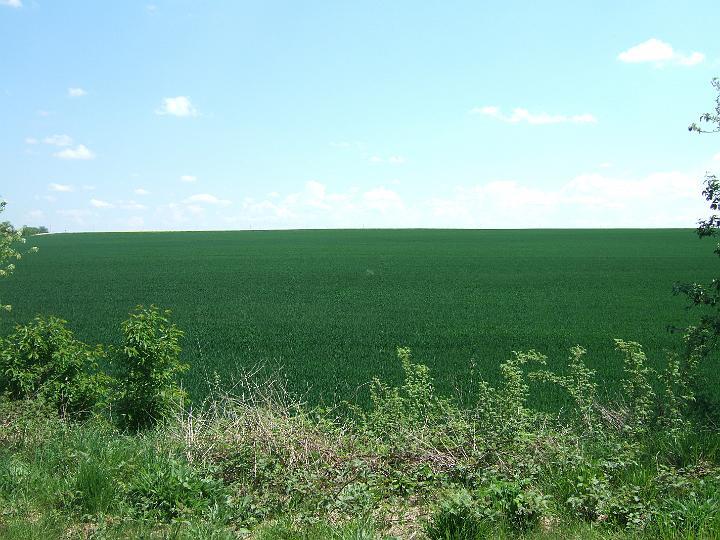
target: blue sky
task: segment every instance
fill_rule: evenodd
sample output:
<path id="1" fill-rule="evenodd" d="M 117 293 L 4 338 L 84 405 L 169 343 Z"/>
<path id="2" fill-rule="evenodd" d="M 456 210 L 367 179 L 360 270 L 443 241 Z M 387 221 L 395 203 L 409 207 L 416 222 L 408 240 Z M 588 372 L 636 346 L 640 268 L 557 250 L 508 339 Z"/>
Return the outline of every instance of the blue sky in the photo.
<path id="1" fill-rule="evenodd" d="M 686 126 L 711 107 L 714 96 L 709 80 L 720 75 L 720 45 L 715 32 L 720 13 L 718 0 L 679 3 L 675 1 L 478 2 L 474 1 L 293 2 L 0 0 L 0 195 L 9 202 L 5 218 L 17 224 L 43 224 L 55 231 L 230 229 L 345 227 L 620 227 L 693 226 L 706 210 L 699 192 L 703 173 L 720 167 L 720 136 L 689 134 Z"/>

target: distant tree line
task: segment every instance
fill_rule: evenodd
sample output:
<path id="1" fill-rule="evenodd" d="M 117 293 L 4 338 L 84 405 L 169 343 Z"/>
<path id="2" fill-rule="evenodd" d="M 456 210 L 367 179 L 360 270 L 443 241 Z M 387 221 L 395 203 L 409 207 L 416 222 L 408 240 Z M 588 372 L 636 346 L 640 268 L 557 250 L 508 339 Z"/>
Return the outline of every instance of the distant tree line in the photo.
<path id="1" fill-rule="evenodd" d="M 44 226 L 39 226 L 35 227 L 26 225 L 21 227 L 20 231 L 23 236 L 32 236 L 38 234 L 44 234 L 49 232 L 48 227 Z"/>
<path id="2" fill-rule="evenodd" d="M 30 226 L 24 225 L 17 229 L 8 221 L 0 222 L 0 231 L 12 233 L 19 232 L 21 236 L 26 237 L 32 236 L 34 235 L 48 233 L 49 231 L 48 227 L 44 226 Z"/>

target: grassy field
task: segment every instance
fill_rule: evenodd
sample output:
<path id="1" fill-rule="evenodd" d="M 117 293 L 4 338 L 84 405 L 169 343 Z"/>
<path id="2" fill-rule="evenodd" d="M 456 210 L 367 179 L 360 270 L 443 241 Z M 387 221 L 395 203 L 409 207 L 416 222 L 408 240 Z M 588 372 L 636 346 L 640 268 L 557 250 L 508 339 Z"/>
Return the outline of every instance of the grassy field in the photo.
<path id="1" fill-rule="evenodd" d="M 135 304 L 154 304 L 172 309 L 174 319 L 185 332 L 183 357 L 192 367 L 184 382 L 195 397 L 203 395 L 205 379 L 214 372 L 227 379 L 238 367 L 263 363 L 284 368 L 292 389 L 306 393 L 311 401 L 349 395 L 375 375 L 397 380 L 401 371 L 394 358 L 397 345 L 411 347 L 417 359 L 431 366 L 441 390 L 466 386 L 479 374 L 494 382 L 498 365 L 513 350 L 536 349 L 550 356 L 552 367 L 563 364 L 569 347 L 579 343 L 588 349 L 588 362 L 599 371 L 610 391 L 620 375 L 621 359 L 613 350 L 613 337 L 642 342 L 651 360 L 661 359 L 663 350 L 677 347 L 680 338 L 665 331 L 669 324 L 683 325 L 692 318 L 683 310 L 685 299 L 671 295 L 673 282 L 709 280 L 717 269 L 711 242 L 700 242 L 692 230 L 328 230 L 324 231 L 286 231 L 64 234 L 35 237 L 40 253 L 24 259 L 15 276 L 3 282 L 3 300 L 15 305 L 11 315 L 0 318 L 0 331 L 7 332 L 14 322 L 24 322 L 36 314 L 54 314 L 67 319 L 80 338 L 89 342 L 118 343 L 120 323 Z M 535 396 L 542 404 L 555 405 L 560 394 L 542 392 Z M 709 383 L 718 382 L 718 373 L 708 373 Z"/>

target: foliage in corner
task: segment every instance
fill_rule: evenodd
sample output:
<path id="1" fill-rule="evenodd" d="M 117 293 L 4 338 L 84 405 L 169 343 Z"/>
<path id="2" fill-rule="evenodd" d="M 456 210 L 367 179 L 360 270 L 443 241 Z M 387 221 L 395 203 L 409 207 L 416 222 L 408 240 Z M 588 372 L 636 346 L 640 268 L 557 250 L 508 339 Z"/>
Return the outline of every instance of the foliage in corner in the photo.
<path id="1" fill-rule="evenodd" d="M 21 252 L 17 249 L 18 245 L 26 242 L 21 231 L 16 230 L 8 221 L 0 222 L 0 277 L 6 277 L 12 274 L 15 269 L 15 261 L 20 260 L 22 256 Z M 0 302 L 0 310 L 11 311 L 11 306 Z M 6 205 L 6 201 L 0 201 L 0 214 L 4 211 Z M 38 249 L 33 248 L 29 251 L 34 252 Z"/>
<path id="2" fill-rule="evenodd" d="M 700 124 L 694 122 L 688 127 L 688 131 L 702 133 L 711 133 L 720 131 L 720 78 L 715 78 L 711 81 L 712 87 L 719 93 L 715 100 L 714 112 L 707 112 L 702 114 L 699 119 Z M 709 129 L 704 128 L 704 124 L 710 125 Z"/>
<path id="3" fill-rule="evenodd" d="M 169 319 L 170 310 L 160 311 L 155 305 L 148 308 L 139 306 L 122 325 L 123 343 L 113 359 L 118 372 L 117 377 L 120 384 L 117 408 L 122 426 L 131 429 L 140 429 L 147 428 L 164 421 L 173 413 L 186 397 L 185 391 L 181 388 L 178 376 L 189 368 L 178 359 L 181 351 L 179 341 L 183 334 Z"/>
<path id="4" fill-rule="evenodd" d="M 716 347 L 718 337 L 720 337 L 720 278 L 714 278 L 709 284 L 691 283 L 676 283 L 674 287 L 675 294 L 682 294 L 688 297 L 692 306 L 702 308 L 702 314 L 698 323 L 685 329 L 685 339 L 687 346 L 686 359 L 691 364 L 695 364 Z M 720 208 L 720 178 L 715 174 L 708 172 L 705 176 L 702 194 L 707 202 L 712 213 L 708 218 L 699 220 L 698 224 L 697 233 L 700 238 L 717 236 L 720 229 L 720 216 L 717 212 Z M 693 123 L 688 127 L 689 131 L 699 133 L 720 133 L 720 78 L 713 78 L 712 85 L 718 94 L 715 100 L 714 111 L 702 114 L 699 119 L 699 123 Z M 720 257 L 720 242 L 714 248 L 714 253 Z"/>

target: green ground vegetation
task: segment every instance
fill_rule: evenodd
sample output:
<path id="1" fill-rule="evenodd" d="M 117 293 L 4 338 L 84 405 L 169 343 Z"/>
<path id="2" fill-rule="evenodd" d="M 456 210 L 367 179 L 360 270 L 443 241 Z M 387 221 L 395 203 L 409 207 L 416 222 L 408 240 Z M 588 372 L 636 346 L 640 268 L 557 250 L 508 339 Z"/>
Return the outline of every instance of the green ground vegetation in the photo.
<path id="1" fill-rule="evenodd" d="M 374 230 L 63 234 L 32 237 L 29 242 L 40 247 L 39 253 L 22 261 L 22 271 L 3 282 L 3 300 L 15 305 L 12 313 L 0 320 L 1 334 L 39 314 L 65 318 L 79 337 L 87 343 L 121 344 L 117 329 L 125 313 L 138 303 L 167 307 L 184 333 L 182 360 L 192 366 L 182 380 L 191 397 L 202 400 L 215 373 L 223 379 L 259 363 L 282 368 L 293 390 L 313 403 L 329 403 L 355 395 L 361 385 L 376 376 L 398 384 L 402 373 L 393 360 L 396 346 L 409 346 L 434 372 L 438 388 L 444 392 L 470 389 L 479 375 L 497 383 L 499 362 L 512 350 L 538 349 L 555 362 L 578 342 L 588 348 L 587 363 L 598 372 L 600 393 L 617 389 L 623 372 L 614 360 L 612 336 L 643 343 L 651 363 L 662 361 L 665 349 L 677 348 L 679 339 L 665 330 L 670 325 L 685 327 L 697 315 L 683 309 L 688 299 L 670 294 L 674 283 L 710 282 L 716 265 L 708 243 L 698 241 L 695 230 Z M 563 393 L 556 388 L 532 392 L 532 399 L 549 410 L 567 402 Z M 716 369 L 703 374 L 710 393 L 715 393 L 720 377 Z M 359 393 L 367 404 L 366 386 Z"/>
<path id="2" fill-rule="evenodd" d="M 499 385 L 477 382 L 475 407 L 461 406 L 456 396 L 437 393 L 429 367 L 415 362 L 409 349 L 396 350 L 403 377 L 399 385 L 376 379 L 370 384 L 371 402 L 367 409 L 341 402 L 330 408 L 308 407 L 287 391 L 284 379 L 251 372 L 237 379 L 232 393 L 216 387 L 205 402 L 191 408 L 179 401 L 150 427 L 140 431 L 122 429 L 112 413 L 112 398 L 88 417 L 66 414 L 43 395 L 0 399 L 0 538 L 50 538 L 328 539 L 412 538 L 434 540 L 476 540 L 484 538 L 641 538 L 666 539 L 717 538 L 720 533 L 720 437 L 716 429 L 693 419 L 696 356 L 670 357 L 660 373 L 649 368 L 640 344 L 617 340 L 614 359 L 623 375 L 617 400 L 599 400 L 597 375 L 585 363 L 585 350 L 575 346 L 564 359 L 562 372 L 547 370 L 547 358 L 535 351 L 511 354 L 501 363 Z M 569 396 L 572 405 L 560 415 L 541 412 L 527 403 L 531 383 L 556 387 Z M 160 344 L 164 334 L 156 332 L 148 339 Z"/>
<path id="3" fill-rule="evenodd" d="M 685 338 L 671 333 L 677 352 L 668 351 L 649 359 L 640 343 L 617 339 L 601 362 L 577 344 L 555 358 L 531 348 L 496 356 L 492 362 L 470 361 L 465 383 L 453 389 L 453 374 L 442 357 L 418 363 L 409 348 L 395 348 L 392 367 L 367 380 L 360 393 L 326 393 L 310 403 L 291 364 L 246 370 L 242 362 L 205 364 L 204 388 L 191 401 L 180 380 L 187 369 L 180 342 L 188 337 L 170 318 L 169 311 L 139 307 L 113 329 L 115 336 L 103 345 L 88 345 L 61 318 L 40 315 L 0 337 L 0 538 L 129 538 L 380 539 L 475 540 L 483 538 L 717 538 L 720 533 L 720 441 L 711 405 L 717 402 L 701 373 L 713 371 L 712 328 L 690 327 Z M 209 342 L 196 338 L 200 361 L 211 358 L 203 349 Z M 329 372 L 321 381 L 320 390 L 330 390 Z M 135 239 L 156 239 L 164 235 L 131 235 Z M 98 236 L 56 236 L 61 241 Z"/>

